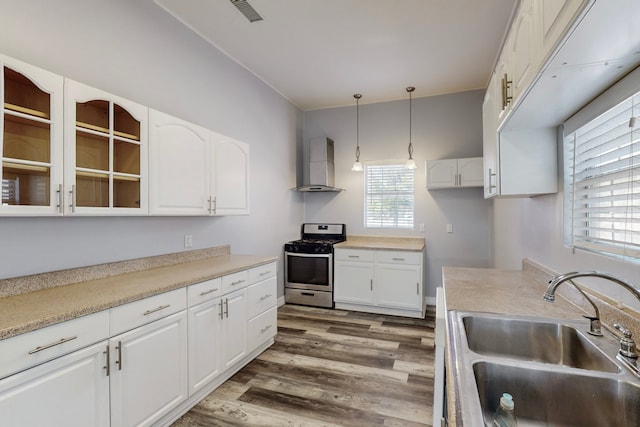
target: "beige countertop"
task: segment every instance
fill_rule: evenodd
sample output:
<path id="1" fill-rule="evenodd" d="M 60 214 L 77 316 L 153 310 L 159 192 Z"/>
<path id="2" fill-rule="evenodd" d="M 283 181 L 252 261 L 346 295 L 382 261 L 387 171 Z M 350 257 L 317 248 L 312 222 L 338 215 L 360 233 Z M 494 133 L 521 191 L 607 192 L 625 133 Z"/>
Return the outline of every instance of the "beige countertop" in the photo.
<path id="1" fill-rule="evenodd" d="M 274 257 L 246 255 L 231 255 L 227 254 L 164 266 L 146 269 L 94 280 L 89 280 L 71 284 L 0 298 L 0 340 L 47 326 L 110 308 L 147 297 L 275 261 Z"/>
<path id="2" fill-rule="evenodd" d="M 419 252 L 424 250 L 425 246 L 425 240 L 421 237 L 406 237 L 384 236 L 364 236 L 348 235 L 346 241 L 334 245 L 335 248 L 362 249 L 374 249 L 393 250 L 412 251 Z"/>

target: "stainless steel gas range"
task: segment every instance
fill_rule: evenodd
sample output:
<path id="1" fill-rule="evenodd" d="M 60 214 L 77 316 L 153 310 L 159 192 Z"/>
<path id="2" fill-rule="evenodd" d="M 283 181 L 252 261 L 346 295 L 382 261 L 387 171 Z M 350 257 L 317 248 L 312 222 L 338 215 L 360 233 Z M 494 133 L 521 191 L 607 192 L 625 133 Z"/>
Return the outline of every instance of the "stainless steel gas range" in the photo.
<path id="1" fill-rule="evenodd" d="M 346 224 L 330 224 L 306 223 L 301 225 L 301 239 L 286 243 L 284 247 L 285 273 L 285 299 L 287 303 L 333 308 L 333 245 L 346 240 Z"/>

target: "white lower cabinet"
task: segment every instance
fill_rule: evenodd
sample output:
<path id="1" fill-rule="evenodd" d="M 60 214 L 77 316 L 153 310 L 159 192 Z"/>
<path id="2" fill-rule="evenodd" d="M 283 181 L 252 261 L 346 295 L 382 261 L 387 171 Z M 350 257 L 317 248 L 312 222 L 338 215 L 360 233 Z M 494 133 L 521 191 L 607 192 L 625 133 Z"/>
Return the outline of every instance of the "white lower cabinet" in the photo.
<path id="1" fill-rule="evenodd" d="M 104 341 L 58 358 L 0 380 L 0 425 L 13 426 L 47 426 L 82 427 L 91 426 L 106 427 L 110 425 L 109 402 L 109 378 L 105 374 L 107 341 Z"/>
<path id="2" fill-rule="evenodd" d="M 247 309 L 247 294 L 246 288 L 232 292 L 222 298 L 223 316 L 221 324 L 221 341 L 222 369 L 224 370 L 231 367 L 244 357 L 246 353 Z"/>
<path id="3" fill-rule="evenodd" d="M 86 427 L 169 425 L 200 400 L 272 343 L 277 330 L 277 289 L 276 266 L 274 262 L 151 297 L 0 341 L 0 425 L 17 426 Z"/>
<path id="4" fill-rule="evenodd" d="M 375 250 L 347 249 L 335 248 L 334 284 L 334 299 L 336 308 L 352 310 L 413 317 L 424 317 L 426 308 L 423 274 L 423 262 L 424 252 Z"/>
<path id="5" fill-rule="evenodd" d="M 373 304 L 373 290 L 374 268 L 373 259 L 374 251 L 362 250 L 349 250 L 335 249 L 334 274 L 334 302 L 339 302 L 361 304 Z"/>
<path id="6" fill-rule="evenodd" d="M 187 397 L 187 313 L 183 310 L 179 312 L 110 339 L 109 346 L 112 360 L 110 377 L 111 419 L 111 426 L 134 426 L 150 425 L 159 419 Z"/>

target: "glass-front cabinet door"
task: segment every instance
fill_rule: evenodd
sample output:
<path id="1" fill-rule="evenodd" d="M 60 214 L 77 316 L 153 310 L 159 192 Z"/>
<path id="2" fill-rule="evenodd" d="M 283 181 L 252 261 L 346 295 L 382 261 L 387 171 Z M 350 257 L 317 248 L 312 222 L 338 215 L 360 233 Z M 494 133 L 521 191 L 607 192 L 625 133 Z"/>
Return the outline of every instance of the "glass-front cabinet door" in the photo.
<path id="1" fill-rule="evenodd" d="M 1 143 L 0 147 L 2 182 L 2 201 L 0 205 L 0 214 L 21 216 L 34 215 L 51 215 L 62 214 L 63 153 L 63 77 L 8 57 L 0 56 L 0 99 L 2 99 L 2 108 L 0 112 L 0 131 Z"/>
<path id="2" fill-rule="evenodd" d="M 148 108 L 143 106 L 71 80 L 67 79 L 65 85 L 65 191 L 68 195 L 64 214 L 106 215 L 144 215 L 148 214 L 147 191 L 147 132 Z"/>

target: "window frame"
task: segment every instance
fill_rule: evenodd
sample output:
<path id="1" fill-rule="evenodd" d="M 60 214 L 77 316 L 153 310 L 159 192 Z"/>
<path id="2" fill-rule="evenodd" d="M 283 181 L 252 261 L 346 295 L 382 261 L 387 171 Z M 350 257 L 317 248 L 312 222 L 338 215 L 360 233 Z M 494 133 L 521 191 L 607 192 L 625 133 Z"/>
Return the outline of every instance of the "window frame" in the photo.
<path id="1" fill-rule="evenodd" d="M 388 160 L 390 161 L 364 162 L 364 200 L 363 219 L 364 227 L 368 229 L 380 229 L 413 230 L 415 226 L 415 170 L 406 168 L 406 161 L 398 160 Z M 371 179 L 376 178 L 371 175 L 373 168 L 388 168 L 387 173 L 397 172 L 396 179 L 403 171 L 402 177 L 411 177 L 410 189 L 398 189 L 396 185 L 392 191 L 391 184 L 382 182 L 378 185 L 385 187 L 378 191 L 373 191 Z M 381 205 L 388 203 L 393 198 L 394 207 L 391 211 L 391 215 L 383 215 L 390 211 Z M 371 209 L 373 202 L 372 197 L 378 198 L 379 212 Z M 407 203 L 411 206 L 404 209 L 398 209 Z M 377 179 L 384 180 L 384 176 Z M 384 170 L 380 171 L 384 174 Z"/>
<path id="2" fill-rule="evenodd" d="M 626 261 L 640 263 L 640 116 L 640 90 L 635 90 L 632 95 L 608 104 L 608 108 L 602 108 L 578 125 L 574 123 L 570 131 L 565 131 L 563 137 L 564 169 L 564 242 L 569 248 L 583 250 Z"/>

